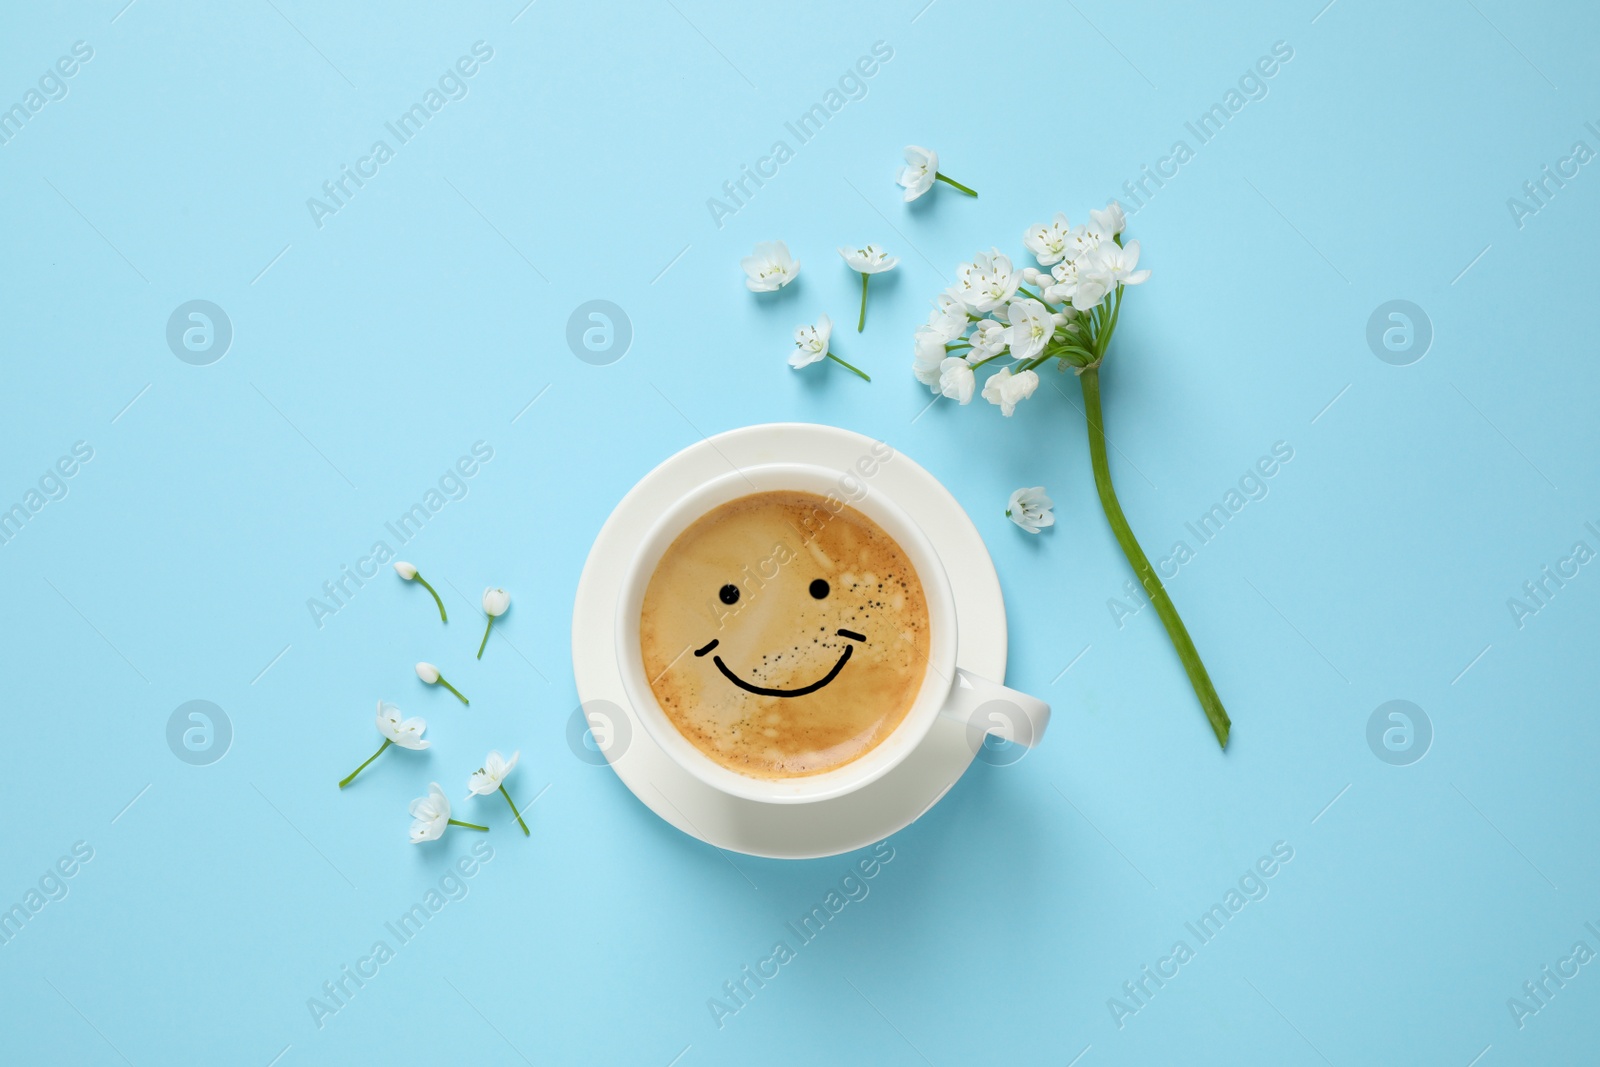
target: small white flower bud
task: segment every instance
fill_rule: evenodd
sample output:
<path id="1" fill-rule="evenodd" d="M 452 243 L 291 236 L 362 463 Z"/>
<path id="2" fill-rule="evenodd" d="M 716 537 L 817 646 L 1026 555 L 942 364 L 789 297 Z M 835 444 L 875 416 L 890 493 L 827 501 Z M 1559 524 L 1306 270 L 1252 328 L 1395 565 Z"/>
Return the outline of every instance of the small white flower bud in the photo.
<path id="1" fill-rule="evenodd" d="M 483 594 L 482 601 L 483 610 L 491 617 L 497 617 L 504 614 L 509 606 L 510 598 L 508 593 L 502 588 L 486 588 Z"/>

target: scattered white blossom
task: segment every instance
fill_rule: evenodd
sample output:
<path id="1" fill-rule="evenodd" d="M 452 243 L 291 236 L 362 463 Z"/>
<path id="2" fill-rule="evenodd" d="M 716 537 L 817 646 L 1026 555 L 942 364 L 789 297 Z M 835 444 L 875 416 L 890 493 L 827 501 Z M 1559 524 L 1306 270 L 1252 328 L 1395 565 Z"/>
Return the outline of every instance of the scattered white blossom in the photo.
<path id="1" fill-rule="evenodd" d="M 909 202 L 915 200 L 927 192 L 932 186 L 938 171 L 939 160 L 936 152 L 909 144 L 904 150 L 905 165 L 897 177 L 897 183 L 905 188 L 904 201 Z"/>
<path id="2" fill-rule="evenodd" d="M 1011 494 L 1005 514 L 1017 525 L 1029 534 L 1038 534 L 1041 529 L 1054 525 L 1053 502 L 1042 486 L 1018 489 Z"/>
<path id="3" fill-rule="evenodd" d="M 831 318 L 825 313 L 819 316 L 818 322 L 814 325 L 804 325 L 794 330 L 794 346 L 796 350 L 788 359 L 789 366 L 798 369 L 820 361 L 827 356 L 831 336 L 832 324 Z"/>
<path id="4" fill-rule="evenodd" d="M 472 794 L 486 796 L 499 791 L 505 798 L 525 835 L 529 833 L 528 829 L 504 785 L 504 781 L 516 766 L 520 756 L 520 751 L 514 751 L 508 761 L 499 751 L 495 750 L 488 753 L 483 765 L 469 777 L 469 789 Z"/>
<path id="5" fill-rule="evenodd" d="M 768 292 L 775 291 L 793 281 L 800 269 L 800 262 L 794 259 L 783 241 L 756 243 L 752 255 L 741 259 L 741 266 L 746 275 L 746 287 L 754 292 Z"/>
<path id="6" fill-rule="evenodd" d="M 416 675 L 426 684 L 438 684 L 442 685 L 453 694 L 465 705 L 469 703 L 468 699 L 447 680 L 441 674 L 436 666 L 427 662 L 418 662 L 415 666 Z"/>
<path id="7" fill-rule="evenodd" d="M 852 270 L 864 274 L 877 274 L 892 269 L 900 263 L 898 258 L 890 255 L 875 245 L 869 244 L 860 248 L 839 247 L 838 252 Z"/>
<path id="8" fill-rule="evenodd" d="M 485 630 L 476 657 L 481 660 L 494 620 L 508 610 L 510 602 L 509 594 L 503 588 L 491 587 L 484 590 L 482 598 L 482 606 L 487 618 Z"/>

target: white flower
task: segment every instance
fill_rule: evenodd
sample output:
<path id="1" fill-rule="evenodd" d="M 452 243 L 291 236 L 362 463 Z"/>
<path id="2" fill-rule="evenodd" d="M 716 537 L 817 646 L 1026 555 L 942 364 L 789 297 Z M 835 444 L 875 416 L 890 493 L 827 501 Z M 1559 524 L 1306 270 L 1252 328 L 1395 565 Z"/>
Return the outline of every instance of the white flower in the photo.
<path id="1" fill-rule="evenodd" d="M 1066 247 L 1064 259 L 1068 262 L 1075 261 L 1091 253 L 1101 245 L 1102 241 L 1101 235 L 1081 225 L 1073 230 Z"/>
<path id="2" fill-rule="evenodd" d="M 1014 523 L 1030 534 L 1037 534 L 1041 529 L 1054 525 L 1053 502 L 1041 486 L 1017 489 L 1010 496 L 1006 514 Z"/>
<path id="3" fill-rule="evenodd" d="M 1105 244 L 1098 249 L 1096 255 L 1097 265 L 1113 285 L 1137 285 L 1147 280 L 1151 273 L 1148 269 L 1136 270 L 1140 254 L 1140 243 L 1136 239 L 1120 247 L 1114 244 Z"/>
<path id="4" fill-rule="evenodd" d="M 422 738 L 426 728 L 426 721 L 420 717 L 402 719 L 400 710 L 394 705 L 379 701 L 377 706 L 376 725 L 380 733 L 391 743 L 410 750 L 422 750 L 430 747 L 430 742 Z"/>
<path id="5" fill-rule="evenodd" d="M 481 659 L 489 635 L 495 618 L 505 613 L 509 606 L 510 600 L 509 594 L 502 588 L 493 587 L 484 589 L 482 600 L 482 605 L 487 617 L 486 627 L 476 658 Z"/>
<path id="6" fill-rule="evenodd" d="M 1108 240 L 1125 231 L 1126 219 L 1121 203 L 1112 199 L 1103 211 L 1090 210 L 1091 228 L 1104 239 Z"/>
<path id="7" fill-rule="evenodd" d="M 516 766 L 520 755 L 520 750 L 514 752 L 508 761 L 496 749 L 488 754 L 482 766 L 469 777 L 469 792 L 478 795 L 491 795 L 501 788 L 504 780 Z"/>
<path id="8" fill-rule="evenodd" d="M 427 723 L 421 718 L 402 719 L 398 708 L 379 700 L 377 707 L 376 726 L 384 738 L 382 745 L 364 762 L 337 784 L 341 790 L 345 787 L 392 744 L 411 750 L 427 749 L 431 743 L 422 738 Z"/>
<path id="9" fill-rule="evenodd" d="M 414 580 L 424 587 L 433 596 L 441 616 L 441 621 L 447 621 L 447 614 L 442 601 L 437 592 L 426 579 L 421 576 L 415 566 L 408 562 L 396 561 L 393 565 L 396 572 L 403 580 L 410 581 Z"/>
<path id="10" fill-rule="evenodd" d="M 936 331 L 944 342 L 952 341 L 964 334 L 968 324 L 968 314 L 966 305 L 962 299 L 952 293 L 946 292 L 939 295 L 934 302 L 935 309 L 930 314 L 926 324 L 927 328 Z"/>
<path id="11" fill-rule="evenodd" d="M 753 254 L 742 259 L 741 266 L 747 276 L 746 285 L 752 292 L 768 292 L 775 291 L 793 281 L 800 269 L 800 262 L 792 257 L 785 243 L 781 241 L 756 243 Z"/>
<path id="12" fill-rule="evenodd" d="M 414 820 L 410 829 L 410 841 L 415 844 L 436 840 L 442 836 L 451 820 L 451 804 L 437 783 L 429 783 L 429 795 L 411 800 L 408 810 Z"/>
<path id="13" fill-rule="evenodd" d="M 949 355 L 945 348 L 945 340 L 929 327 L 923 327 L 916 330 L 915 345 L 915 356 L 913 368 L 916 379 L 929 387 L 934 394 L 940 393 L 940 368 L 943 362 Z"/>
<path id="14" fill-rule="evenodd" d="M 1003 415 L 1009 417 L 1013 414 L 1017 403 L 1031 396 L 1038 386 L 1039 378 L 1036 372 L 1028 369 L 1015 373 L 1009 368 L 1003 368 L 988 379 L 982 392 L 983 398 L 1000 407 Z"/>
<path id="15" fill-rule="evenodd" d="M 944 396 L 956 400 L 963 405 L 968 404 L 972 398 L 975 386 L 975 376 L 970 364 L 964 359 L 956 357 L 948 357 L 941 362 L 939 369 L 938 390 Z"/>
<path id="16" fill-rule="evenodd" d="M 469 788 L 471 793 L 482 796 L 490 795 L 498 791 L 504 796 L 525 835 L 529 834 L 527 826 L 503 784 L 504 780 L 516 766 L 520 755 L 520 751 L 514 751 L 509 760 L 504 759 L 498 751 L 491 751 L 487 756 L 482 766 L 469 777 Z"/>
<path id="17" fill-rule="evenodd" d="M 1076 287 L 1072 295 L 1072 306 L 1079 311 L 1087 311 L 1099 304 L 1113 288 L 1112 278 L 1107 272 L 1098 270 L 1081 272 L 1078 276 Z"/>
<path id="18" fill-rule="evenodd" d="M 962 264 L 958 269 L 958 281 L 953 291 L 974 311 L 984 313 L 991 311 L 1010 300 L 1021 283 L 1021 273 L 1013 270 L 1010 259 L 996 248 L 987 253 L 978 253 L 972 262 Z"/>
<path id="19" fill-rule="evenodd" d="M 852 270 L 864 274 L 874 274 L 890 270 L 899 264 L 898 257 L 891 256 L 875 245 L 869 244 L 861 248 L 839 247 L 838 252 Z"/>
<path id="20" fill-rule="evenodd" d="M 931 188 L 938 171 L 939 161 L 937 152 L 909 144 L 904 150 L 905 167 L 901 169 L 896 182 L 905 188 L 904 201 L 909 202 L 919 198 Z"/>
<path id="21" fill-rule="evenodd" d="M 1007 325 L 994 319 L 984 319 L 977 324 L 969 339 L 973 347 L 966 356 L 969 362 L 975 364 L 998 355 L 1007 348 Z"/>
<path id="22" fill-rule="evenodd" d="M 1036 257 L 1040 265 L 1049 267 L 1065 258 L 1073 233 L 1065 214 L 1057 212 L 1050 224 L 1037 224 L 1027 229 L 1024 234 L 1024 243 Z"/>
<path id="23" fill-rule="evenodd" d="M 790 356 L 788 362 L 791 367 L 798 369 L 820 361 L 827 356 L 831 337 L 832 323 L 831 318 L 825 313 L 819 316 L 818 322 L 814 325 L 804 325 L 794 330 L 794 345 L 797 351 Z"/>
<path id="24" fill-rule="evenodd" d="M 461 701 L 465 705 L 469 703 L 467 698 L 441 675 L 437 667 L 430 663 L 424 662 L 418 662 L 415 666 L 415 670 L 419 678 L 426 684 L 441 684 Z M 480 645 L 480 657 L 482 648 Z M 487 636 L 486 629 L 485 640 Z"/>
<path id="25" fill-rule="evenodd" d="M 1009 304 L 1005 309 L 1009 323 L 1008 340 L 1013 358 L 1020 360 L 1030 360 L 1041 354 L 1056 329 L 1056 318 L 1039 300 L 1023 299 Z"/>

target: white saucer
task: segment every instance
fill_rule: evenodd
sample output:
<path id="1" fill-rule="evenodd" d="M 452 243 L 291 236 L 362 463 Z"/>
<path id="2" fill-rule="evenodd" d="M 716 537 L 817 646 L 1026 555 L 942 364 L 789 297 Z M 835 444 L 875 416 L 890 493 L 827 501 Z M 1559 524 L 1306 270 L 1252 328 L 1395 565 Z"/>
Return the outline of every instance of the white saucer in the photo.
<path id="1" fill-rule="evenodd" d="M 693 778 L 662 751 L 628 706 L 617 661 L 613 630 L 623 567 L 657 517 L 691 489 L 732 469 L 775 462 L 802 462 L 849 470 L 874 447 L 874 439 L 830 426 L 782 422 L 729 431 L 683 449 L 650 472 L 619 503 L 597 536 L 578 584 L 573 620 L 572 645 L 576 687 L 597 743 L 623 782 L 648 808 L 683 832 L 723 849 L 769 858 L 808 859 L 848 852 L 884 839 L 917 819 L 949 790 L 975 757 L 975 742 L 961 723 L 940 717 L 920 746 L 884 777 L 842 798 L 801 805 L 768 804 L 731 797 Z M 959 637 L 958 667 L 1003 683 L 1007 654 L 1006 615 L 997 575 L 979 532 L 952 495 L 928 472 L 897 451 L 868 482 L 889 495 L 925 532 L 946 565 L 956 604 Z"/>

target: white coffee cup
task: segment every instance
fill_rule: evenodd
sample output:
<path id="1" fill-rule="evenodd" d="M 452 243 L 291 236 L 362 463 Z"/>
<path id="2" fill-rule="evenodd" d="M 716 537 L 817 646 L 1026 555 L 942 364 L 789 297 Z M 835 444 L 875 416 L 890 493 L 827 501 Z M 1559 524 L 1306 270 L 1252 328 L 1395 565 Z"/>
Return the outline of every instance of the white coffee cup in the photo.
<path id="1" fill-rule="evenodd" d="M 1031 747 L 1041 740 L 1051 715 L 1047 703 L 956 667 L 958 635 L 953 593 L 943 563 L 920 528 L 885 493 L 854 474 L 808 464 L 776 463 L 737 470 L 702 484 L 662 515 L 648 532 L 624 573 L 616 616 L 616 636 L 622 678 L 629 701 L 646 730 L 668 756 L 697 779 L 731 796 L 768 803 L 795 804 L 831 799 L 857 790 L 888 773 L 918 747 L 940 716 L 966 723 L 975 747 L 988 734 Z M 820 774 L 786 778 L 759 778 L 738 773 L 710 759 L 678 731 L 660 707 L 646 677 L 640 641 L 640 617 L 647 586 L 666 550 L 694 521 L 719 506 L 749 494 L 769 491 L 802 491 L 822 496 L 833 510 L 848 505 L 868 516 L 902 547 L 921 581 L 929 614 L 930 643 L 927 669 L 912 705 L 896 729 L 879 744 L 855 760 Z"/>

